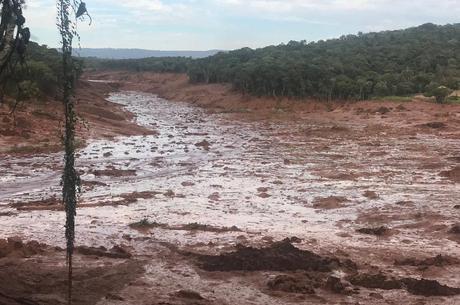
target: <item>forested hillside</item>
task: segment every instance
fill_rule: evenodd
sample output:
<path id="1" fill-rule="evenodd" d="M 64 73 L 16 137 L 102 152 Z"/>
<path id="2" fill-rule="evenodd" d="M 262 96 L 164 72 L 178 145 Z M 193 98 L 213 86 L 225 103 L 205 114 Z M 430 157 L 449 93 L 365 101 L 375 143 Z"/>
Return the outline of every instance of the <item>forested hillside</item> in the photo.
<path id="1" fill-rule="evenodd" d="M 141 72 L 142 71 L 146 71 L 162 73 L 166 72 L 179 73 L 184 73 L 188 72 L 188 68 L 193 60 L 188 57 L 152 57 L 141 59 L 122 59 L 118 60 L 114 59 L 99 59 L 94 57 L 84 58 L 85 67 L 95 69 L 125 70 Z"/>
<path id="2" fill-rule="evenodd" d="M 445 86 L 452 89 L 458 89 L 460 80 L 460 24 L 440 26 L 432 24 L 425 24 L 418 27 L 403 30 L 343 36 L 337 39 L 316 42 L 292 41 L 287 44 L 256 49 L 245 48 L 228 52 L 221 52 L 213 56 L 201 59 L 179 58 L 155 58 L 132 60 L 95 60 L 89 61 L 90 66 L 99 68 L 122 69 L 141 71 L 168 72 L 187 72 L 192 82 L 201 83 L 231 83 L 238 89 L 247 93 L 257 95 L 346 99 L 365 99 L 373 97 L 398 95 L 399 96 L 429 92 L 440 86 Z"/>
<path id="3" fill-rule="evenodd" d="M 350 98 L 363 99 L 374 96 L 403 95 L 427 91 L 432 87 L 443 85 L 455 89 L 459 87 L 460 73 L 460 24 L 441 26 L 426 24 L 419 27 L 405 30 L 343 36 L 337 39 L 312 43 L 291 41 L 286 45 L 272 46 L 256 50 L 242 49 L 194 61 L 188 72 L 192 82 L 232 82 L 236 88 L 257 95 L 292 96 L 311 96 L 331 98 Z"/>
<path id="4" fill-rule="evenodd" d="M 7 95 L 13 96 L 21 100 L 33 97 L 53 96 L 58 93 L 59 83 L 62 79 L 62 58 L 60 54 L 57 50 L 43 46 L 30 42 L 27 48 L 24 60 L 17 60 L 13 71 L 2 88 Z M 77 78 L 83 70 L 83 63 L 80 59 L 73 62 L 76 66 Z"/>

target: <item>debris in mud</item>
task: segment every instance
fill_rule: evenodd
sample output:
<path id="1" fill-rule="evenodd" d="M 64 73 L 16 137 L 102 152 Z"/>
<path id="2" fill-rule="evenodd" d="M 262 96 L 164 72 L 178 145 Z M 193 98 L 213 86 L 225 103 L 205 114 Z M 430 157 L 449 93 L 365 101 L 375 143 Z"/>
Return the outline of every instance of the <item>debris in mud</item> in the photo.
<path id="1" fill-rule="evenodd" d="M 16 215 L 18 215 L 10 211 L 7 212 L 0 212 L 0 217 L 10 217 Z"/>
<path id="2" fill-rule="evenodd" d="M 460 163 L 460 156 L 454 156 L 446 158 L 450 161 L 452 161 L 456 163 Z"/>
<path id="3" fill-rule="evenodd" d="M 346 132 L 351 130 L 349 128 L 345 126 L 334 125 L 328 129 L 331 131 L 336 132 Z"/>
<path id="4" fill-rule="evenodd" d="M 95 175 L 97 177 L 103 176 L 116 177 L 122 177 L 135 176 L 136 174 L 136 170 L 124 170 L 112 168 L 107 168 L 109 169 L 99 170 L 93 170 L 91 173 Z"/>
<path id="5" fill-rule="evenodd" d="M 403 201 L 399 201 L 395 203 L 396 205 L 407 206 L 412 205 L 410 206 L 414 205 L 414 202 L 412 201 L 407 201 L 401 200 Z"/>
<path id="6" fill-rule="evenodd" d="M 356 269 L 356 265 L 350 261 L 341 262 L 338 258 L 323 257 L 309 251 L 296 248 L 289 241 L 286 240 L 274 243 L 268 247 L 260 249 L 238 245 L 235 252 L 226 253 L 215 256 L 189 253 L 188 254 L 194 256 L 198 261 L 199 266 L 206 271 L 284 271 L 309 270 L 323 272 L 328 272 L 335 268 L 342 266 L 347 268 Z"/>
<path id="7" fill-rule="evenodd" d="M 139 199 L 150 199 L 155 197 L 156 195 L 161 194 L 160 192 L 150 191 L 144 191 L 142 192 L 136 192 L 121 194 L 120 197 L 121 197 L 128 200 L 129 199 L 136 201 Z"/>
<path id="8" fill-rule="evenodd" d="M 440 254 L 438 256 L 422 259 L 412 258 L 408 258 L 400 260 L 395 260 L 395 265 L 404 266 L 411 266 L 424 267 L 435 266 L 440 267 L 458 264 L 460 264 L 460 260 L 456 258 L 447 256 L 444 256 Z"/>
<path id="9" fill-rule="evenodd" d="M 277 275 L 274 279 L 268 280 L 267 285 L 270 290 L 276 291 L 280 291 L 289 293 L 310 294 L 314 294 L 315 292 L 314 288 L 318 288 L 320 286 L 319 283 L 310 278 L 305 275 L 296 276 L 292 275 Z"/>
<path id="10" fill-rule="evenodd" d="M 388 279 L 387 276 L 381 273 L 376 274 L 359 274 L 353 275 L 347 278 L 353 285 L 359 286 L 367 288 L 376 289 L 390 290 L 395 289 L 401 289 L 404 287 L 400 281 L 393 279 Z"/>
<path id="11" fill-rule="evenodd" d="M 430 122 L 425 124 L 419 125 L 422 127 L 426 127 L 434 129 L 438 129 L 445 128 L 448 126 L 445 123 L 441 122 Z"/>
<path id="12" fill-rule="evenodd" d="M 110 293 L 108 294 L 107 294 L 105 298 L 108 300 L 120 301 L 124 301 L 125 299 L 122 297 L 116 294 Z"/>
<path id="13" fill-rule="evenodd" d="M 303 240 L 295 236 L 294 236 L 290 238 L 286 238 L 285 240 L 291 243 L 301 243 L 302 241 Z"/>
<path id="14" fill-rule="evenodd" d="M 132 257 L 131 253 L 127 250 L 125 246 L 120 246 L 116 245 L 109 250 L 102 246 L 95 248 L 97 247 L 92 247 L 82 246 L 76 247 L 76 252 L 82 255 L 102 257 L 105 257 L 117 259 L 128 259 Z"/>
<path id="15" fill-rule="evenodd" d="M 348 286 L 344 283 L 342 281 L 340 278 L 331 275 L 331 276 L 328 277 L 326 282 L 325 284 L 325 288 L 335 293 L 343 293 L 347 287 Z"/>
<path id="16" fill-rule="evenodd" d="M 376 192 L 367 190 L 363 194 L 363 196 L 369 199 L 378 199 L 379 197 L 377 193 Z"/>
<path id="17" fill-rule="evenodd" d="M 384 300 L 384 299 L 383 295 L 382 295 L 378 293 L 371 292 L 370 294 L 369 292 L 369 296 L 375 299 Z"/>
<path id="18" fill-rule="evenodd" d="M 129 227 L 140 231 L 143 231 L 158 227 L 161 228 L 167 227 L 167 225 L 166 224 L 162 224 L 155 222 L 151 222 L 146 218 L 145 218 L 140 221 L 133 223 L 129 224 Z"/>
<path id="19" fill-rule="evenodd" d="M 338 196 L 331 196 L 329 197 L 324 197 L 326 198 L 320 197 L 316 197 L 313 202 L 313 207 L 319 209 L 335 209 L 344 207 L 343 203 L 348 202 L 350 201 L 347 198 Z"/>
<path id="20" fill-rule="evenodd" d="M 455 288 L 440 284 L 438 281 L 425 279 L 403 278 L 399 279 L 395 278 L 390 278 L 382 273 L 376 274 L 359 274 L 348 277 L 348 280 L 354 285 L 374 289 L 382 289 L 386 290 L 401 289 L 405 289 L 409 292 L 415 295 L 430 296 L 451 296 L 460 294 L 460 288 Z"/>
<path id="21" fill-rule="evenodd" d="M 15 202 L 10 205 L 12 207 L 17 209 L 18 210 L 25 210 L 30 209 L 34 207 L 41 208 L 58 206 L 62 204 L 62 200 L 57 198 L 56 196 L 53 196 L 48 198 L 44 198 L 40 200 L 31 201 L 27 202 Z"/>
<path id="22" fill-rule="evenodd" d="M 80 203 L 78 208 L 85 208 L 107 206 L 111 206 L 128 205 L 136 202 L 140 199 L 147 199 L 154 198 L 160 192 L 148 191 L 143 192 L 135 192 L 122 194 L 118 195 L 122 199 L 116 200 L 111 199 L 104 201 L 92 203 Z M 41 200 L 25 202 L 17 202 L 10 205 L 20 211 L 30 211 L 43 210 L 60 211 L 64 209 L 61 201 L 55 197 L 50 198 Z"/>
<path id="23" fill-rule="evenodd" d="M 192 223 L 184 225 L 181 226 L 169 227 L 170 229 L 183 230 L 197 231 L 218 232 L 241 232 L 241 231 L 238 227 L 234 226 L 230 227 L 216 227 L 208 225 L 196 223 Z"/>
<path id="24" fill-rule="evenodd" d="M 241 229 L 235 226 L 229 227 L 217 227 L 209 225 L 196 223 L 191 223 L 183 225 L 169 226 L 171 225 L 160 223 L 155 222 L 151 222 L 145 218 L 140 221 L 132 224 L 128 226 L 139 231 L 146 231 L 155 228 L 159 228 L 169 230 L 176 230 L 197 231 L 214 232 L 218 233 L 229 232 L 241 232 Z"/>
<path id="25" fill-rule="evenodd" d="M 174 294 L 176 297 L 193 300 L 204 300 L 204 297 L 203 297 L 197 292 L 190 290 L 179 290 Z"/>
<path id="26" fill-rule="evenodd" d="M 453 169 L 441 172 L 440 175 L 449 179 L 453 181 L 454 182 L 459 183 L 460 181 L 460 166 L 457 166 L 453 168 Z"/>
<path id="27" fill-rule="evenodd" d="M 181 194 L 177 194 L 172 190 L 170 189 L 163 193 L 164 196 L 170 198 L 185 198 L 185 195 Z"/>
<path id="28" fill-rule="evenodd" d="M 460 224 L 457 224 L 453 225 L 449 231 L 448 232 L 448 233 L 455 234 L 460 234 Z"/>
<path id="29" fill-rule="evenodd" d="M 267 198 L 271 197 L 271 195 L 267 193 L 263 192 L 262 193 L 258 193 L 257 195 L 258 197 L 266 199 Z"/>
<path id="30" fill-rule="evenodd" d="M 323 170 L 315 171 L 314 174 L 319 176 L 323 178 L 335 180 L 356 180 L 360 175 L 359 173 L 349 172 L 341 172 L 334 169 L 333 171 L 329 170 Z"/>
<path id="31" fill-rule="evenodd" d="M 185 187 L 191 186 L 194 186 L 195 184 L 194 182 L 186 181 L 185 181 L 180 184 Z"/>
<path id="32" fill-rule="evenodd" d="M 362 228 L 355 230 L 359 233 L 371 235 L 382 236 L 389 232 L 389 230 L 388 228 L 384 226 L 379 226 L 381 227 L 369 228 Z"/>
<path id="33" fill-rule="evenodd" d="M 108 186 L 107 184 L 100 181 L 94 181 L 82 180 L 81 183 L 82 186 L 87 187 L 91 189 L 92 189 L 97 186 L 99 186 L 103 187 Z"/>
<path id="34" fill-rule="evenodd" d="M 32 241 L 24 243 L 20 238 L 13 237 L 6 239 L 0 239 L 0 258 L 8 257 L 12 257 L 19 258 L 28 257 L 43 253 L 48 248 L 44 244 L 40 244 L 40 243 L 36 241 Z"/>
<path id="35" fill-rule="evenodd" d="M 21 259 L 0 261 L 0 304 L 19 304 L 62 305 L 66 304 L 67 282 L 65 276 L 67 267 L 62 264 L 56 264 L 56 262 L 66 258 L 60 254 L 37 258 L 38 259 Z M 144 270 L 141 262 L 134 260 L 125 261 L 118 263 L 106 261 L 102 259 L 92 259 L 88 257 L 81 263 L 76 264 L 73 273 L 73 305 L 95 305 L 103 298 L 112 295 L 143 274 Z"/>
<path id="36" fill-rule="evenodd" d="M 219 192 L 216 192 L 212 193 L 212 194 L 208 196 L 208 199 L 212 201 L 218 201 L 220 200 L 220 196 Z"/>
<path id="37" fill-rule="evenodd" d="M 204 140 L 195 144 L 196 147 L 200 147 L 207 151 L 210 149 L 211 144 L 205 139 Z"/>
<path id="38" fill-rule="evenodd" d="M 381 107 L 380 107 L 373 112 L 376 113 L 381 114 L 383 115 L 391 111 L 390 109 L 384 106 L 383 106 Z"/>

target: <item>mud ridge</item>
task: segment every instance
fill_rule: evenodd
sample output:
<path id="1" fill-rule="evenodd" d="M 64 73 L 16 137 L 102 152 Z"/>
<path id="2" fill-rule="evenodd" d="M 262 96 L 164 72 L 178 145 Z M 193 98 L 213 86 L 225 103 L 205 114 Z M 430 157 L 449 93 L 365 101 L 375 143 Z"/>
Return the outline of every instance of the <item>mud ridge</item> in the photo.
<path id="1" fill-rule="evenodd" d="M 401 289 L 406 289 L 410 294 L 425 296 L 451 296 L 460 294 L 460 288 L 455 288 L 440 284 L 438 281 L 425 279 L 405 278 L 395 278 L 386 276 L 382 272 L 377 274 L 359 274 L 348 277 L 348 280 L 354 285 L 367 288 L 388 290 Z"/>
<path id="2" fill-rule="evenodd" d="M 337 268 L 342 267 L 349 268 L 355 270 L 357 269 L 356 264 L 349 260 L 343 262 L 336 258 L 323 257 L 307 250 L 302 250 L 293 246 L 290 241 L 286 239 L 280 242 L 276 242 L 268 247 L 259 249 L 251 247 L 237 246 L 237 250 L 233 252 L 221 254 L 216 256 L 190 253 L 188 255 L 193 256 L 197 261 L 199 267 L 207 271 L 292 271 L 301 270 L 310 271 L 329 272 Z"/>

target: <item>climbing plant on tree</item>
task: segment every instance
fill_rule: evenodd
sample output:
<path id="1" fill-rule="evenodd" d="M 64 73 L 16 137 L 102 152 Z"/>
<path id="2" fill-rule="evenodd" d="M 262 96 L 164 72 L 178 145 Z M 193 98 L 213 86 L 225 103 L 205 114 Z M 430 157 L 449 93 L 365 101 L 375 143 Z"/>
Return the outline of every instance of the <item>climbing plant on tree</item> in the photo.
<path id="1" fill-rule="evenodd" d="M 80 179 L 75 167 L 75 128 L 76 122 L 75 103 L 73 98 L 73 94 L 76 77 L 76 72 L 72 57 L 72 45 L 74 37 L 79 37 L 76 28 L 77 19 L 83 16 L 86 12 L 86 7 L 85 3 L 78 0 L 57 0 L 58 21 L 57 25 L 61 36 L 63 64 L 63 102 L 65 110 L 65 131 L 64 135 L 65 157 L 65 164 L 62 179 L 62 186 L 63 202 L 65 206 L 66 217 L 65 234 L 67 245 L 68 287 L 68 304 L 72 304 L 72 258 L 74 249 L 75 233 L 75 221 L 77 202 L 77 193 L 80 187 Z M 75 16 L 74 20 L 70 19 Z"/>
<path id="2" fill-rule="evenodd" d="M 3 97 L 4 90 L 6 83 L 6 79 L 11 78 L 18 62 L 23 62 L 26 49 L 30 39 L 30 33 L 29 28 L 25 27 L 24 28 L 25 20 L 22 9 L 24 2 L 23 0 L 0 0 L 0 71 L 0 84 L 2 85 L 0 89 L 0 97 Z M 15 85 L 19 86 L 19 82 Z M 18 93 L 22 92 L 18 89 Z"/>

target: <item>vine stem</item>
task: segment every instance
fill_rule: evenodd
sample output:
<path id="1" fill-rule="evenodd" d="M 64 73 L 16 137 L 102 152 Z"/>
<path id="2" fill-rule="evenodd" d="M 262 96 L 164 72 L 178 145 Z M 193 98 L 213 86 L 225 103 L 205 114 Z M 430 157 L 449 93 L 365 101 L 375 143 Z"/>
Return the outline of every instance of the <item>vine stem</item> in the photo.
<path id="1" fill-rule="evenodd" d="M 73 268 L 72 261 L 74 248 L 75 234 L 75 222 L 77 199 L 77 189 L 79 185 L 79 178 L 75 168 L 75 131 L 76 117 L 74 100 L 72 97 L 74 85 L 74 72 L 72 56 L 72 42 L 75 34 L 74 25 L 70 19 L 70 9 L 72 8 L 70 0 L 58 0 L 57 4 L 58 12 L 58 23 L 57 25 L 61 35 L 62 43 L 63 69 L 63 101 L 65 113 L 65 131 L 64 135 L 65 157 L 64 156 L 65 164 L 62 179 L 62 186 L 63 202 L 65 206 L 66 217 L 65 234 L 67 245 L 66 260 L 68 268 L 68 291 L 67 300 L 69 305 L 72 304 L 72 273 Z"/>

